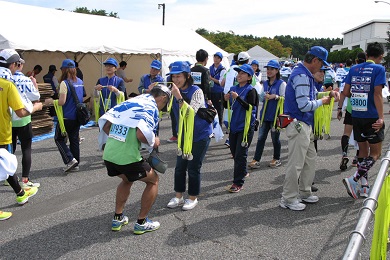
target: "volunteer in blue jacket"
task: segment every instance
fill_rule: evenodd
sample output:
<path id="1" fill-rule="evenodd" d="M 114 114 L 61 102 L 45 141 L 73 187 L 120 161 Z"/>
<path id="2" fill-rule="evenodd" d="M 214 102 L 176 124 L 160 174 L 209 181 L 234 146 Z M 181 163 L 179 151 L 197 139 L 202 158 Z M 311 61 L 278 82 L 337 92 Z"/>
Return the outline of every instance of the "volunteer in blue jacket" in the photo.
<path id="1" fill-rule="evenodd" d="M 172 108 L 174 113 L 178 123 L 179 121 L 179 110 L 186 102 L 195 112 L 192 149 L 193 160 L 183 159 L 181 155 L 177 156 L 177 160 L 175 170 L 174 183 L 175 197 L 170 200 L 167 207 L 174 208 L 183 205 L 182 210 L 192 210 L 198 203 L 197 197 L 200 193 L 201 181 L 201 169 L 202 163 L 210 142 L 210 137 L 212 133 L 212 124 L 201 118 L 199 110 L 205 109 L 207 105 L 206 105 L 203 91 L 197 86 L 193 84 L 193 79 L 190 73 L 190 68 L 186 62 L 178 61 L 173 63 L 170 73 L 173 82 L 171 91 L 174 98 Z M 184 200 L 183 195 L 186 189 L 186 177 L 188 171 L 188 192 L 189 198 Z"/>
<path id="2" fill-rule="evenodd" d="M 60 78 L 59 95 L 58 105 L 62 107 L 65 129 L 70 143 L 69 148 L 65 141 L 65 136 L 62 135 L 59 122 L 56 126 L 54 139 L 65 165 L 63 170 L 67 172 L 78 166 L 80 162 L 79 135 L 80 125 L 77 120 L 76 115 L 76 105 L 70 87 L 74 87 L 79 102 L 83 102 L 83 92 L 84 86 L 82 80 L 76 77 L 76 70 L 74 60 L 66 59 L 62 62 L 61 71 L 62 69 L 62 74 Z"/>
<path id="3" fill-rule="evenodd" d="M 156 82 L 164 82 L 164 78 L 160 75 L 159 74 L 161 70 L 162 66 L 162 63 L 158 60 L 153 60 L 150 66 L 150 73 L 144 75 L 140 78 L 140 82 L 138 88 L 140 94 L 147 93 L 149 93 L 152 88 L 154 87 Z"/>
<path id="4" fill-rule="evenodd" d="M 126 90 L 124 80 L 116 75 L 115 73 L 118 67 L 117 61 L 113 58 L 108 58 L 104 63 L 107 76 L 100 78 L 97 82 L 95 88 L 94 86 L 95 92 L 95 96 L 99 97 L 99 111 L 100 117 L 107 111 L 111 108 L 117 105 L 117 98 L 121 95 L 126 96 Z"/>
<path id="5" fill-rule="evenodd" d="M 326 61 L 329 52 L 324 48 L 320 46 L 314 46 L 306 53 L 303 63 L 299 63 L 290 76 L 286 88 L 284 108 L 284 113 L 297 120 L 292 122 L 286 127 L 286 133 L 288 140 L 288 160 L 283 187 L 282 197 L 280 201 L 280 207 L 292 210 L 304 210 L 306 206 L 303 202 L 308 203 L 316 203 L 320 199 L 312 194 L 311 186 L 315 175 L 315 167 L 316 153 L 314 145 L 314 136 L 313 132 L 314 118 L 314 112 L 319 106 L 330 103 L 330 98 L 334 97 L 338 100 L 338 92 L 331 91 L 329 96 L 316 100 L 317 92 L 313 75 L 319 71 L 323 65 L 330 66 Z"/>
<path id="6" fill-rule="evenodd" d="M 222 128 L 223 112 L 223 95 L 224 87 L 220 85 L 222 81 L 225 73 L 226 73 L 226 70 L 221 63 L 223 57 L 222 53 L 218 52 L 217 51 L 214 55 L 214 64 L 209 67 L 210 71 L 210 78 L 213 83 L 211 90 L 211 100 L 213 105 L 216 109 L 218 114 L 219 119 L 219 123 Z"/>
<path id="7" fill-rule="evenodd" d="M 271 60 L 265 67 L 267 70 L 267 76 L 268 80 L 264 82 L 264 91 L 260 98 L 263 103 L 263 107 L 260 112 L 260 116 L 261 120 L 264 112 L 264 117 L 259 129 L 258 138 L 254 158 L 249 165 L 250 168 L 260 168 L 260 163 L 261 157 L 263 152 L 268 133 L 271 129 L 271 136 L 274 150 L 273 153 L 273 159 L 268 166 L 273 167 L 277 167 L 281 165 L 280 156 L 281 150 L 280 135 L 280 131 L 276 129 L 275 124 L 274 126 L 275 115 L 278 111 L 277 112 L 277 107 L 280 97 L 285 95 L 286 83 L 280 78 L 279 63 L 277 60 Z"/>
<path id="8" fill-rule="evenodd" d="M 231 87 L 229 92 L 224 95 L 224 107 L 227 108 L 227 101 L 229 101 L 232 114 L 230 125 L 230 131 L 229 135 L 230 147 L 231 152 L 234 158 L 234 176 L 233 183 L 228 192 L 236 193 L 239 192 L 242 188 L 247 171 L 247 161 L 248 147 L 250 146 L 254 132 L 254 128 L 259 99 L 258 94 L 251 84 L 254 73 L 252 67 L 248 64 L 244 64 L 239 67 L 234 68 L 238 73 L 236 78 L 238 83 L 237 85 Z M 244 132 L 247 111 L 250 109 L 250 104 L 252 107 L 252 111 L 250 117 L 249 128 L 245 134 Z"/>

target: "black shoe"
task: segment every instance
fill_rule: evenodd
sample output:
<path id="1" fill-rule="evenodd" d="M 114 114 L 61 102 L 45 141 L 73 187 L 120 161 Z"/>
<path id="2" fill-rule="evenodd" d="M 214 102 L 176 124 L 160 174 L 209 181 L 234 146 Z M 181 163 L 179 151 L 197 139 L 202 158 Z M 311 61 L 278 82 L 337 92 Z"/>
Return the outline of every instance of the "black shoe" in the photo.
<path id="1" fill-rule="evenodd" d="M 349 158 L 347 157 L 343 157 L 340 164 L 340 170 L 343 171 L 344 171 L 348 168 L 347 163 L 349 162 Z"/>
<path id="2" fill-rule="evenodd" d="M 312 185 L 311 188 L 312 193 L 313 192 L 317 192 L 318 190 L 318 188 Z"/>

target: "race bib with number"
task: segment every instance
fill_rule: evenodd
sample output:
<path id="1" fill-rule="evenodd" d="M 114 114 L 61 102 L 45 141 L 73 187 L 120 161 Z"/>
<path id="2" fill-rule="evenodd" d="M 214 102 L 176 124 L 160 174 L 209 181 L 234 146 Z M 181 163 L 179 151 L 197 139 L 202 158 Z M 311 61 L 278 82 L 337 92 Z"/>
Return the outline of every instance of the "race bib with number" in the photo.
<path id="1" fill-rule="evenodd" d="M 201 83 L 202 73 L 200 72 L 191 72 L 191 75 L 194 81 L 195 86 L 196 85 L 200 85 Z"/>
<path id="2" fill-rule="evenodd" d="M 125 127 L 127 126 L 113 124 L 111 127 L 109 134 L 109 137 L 119 141 L 121 142 L 125 142 L 126 141 L 126 137 L 128 133 L 129 127 Z"/>
<path id="3" fill-rule="evenodd" d="M 368 95 L 368 93 L 352 93 L 350 100 L 351 101 L 352 109 L 352 110 L 357 111 L 367 111 Z"/>

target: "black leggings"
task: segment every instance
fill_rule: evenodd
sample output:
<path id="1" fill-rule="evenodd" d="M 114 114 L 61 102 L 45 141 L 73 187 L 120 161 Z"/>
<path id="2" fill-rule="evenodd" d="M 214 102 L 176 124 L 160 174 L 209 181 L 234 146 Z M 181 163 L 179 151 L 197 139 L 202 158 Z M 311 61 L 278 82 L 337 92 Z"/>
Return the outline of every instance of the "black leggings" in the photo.
<path id="1" fill-rule="evenodd" d="M 13 189 L 16 194 L 20 193 L 22 190 L 22 189 L 19 183 L 18 178 L 16 174 L 16 172 L 13 176 L 9 176 L 7 179 L 8 182 Z M 9 152 L 10 152 L 10 145 L 0 145 L 0 148 L 4 148 L 5 149 Z"/>
<path id="2" fill-rule="evenodd" d="M 22 156 L 22 177 L 28 178 L 30 172 L 32 159 L 31 161 L 31 155 L 32 135 L 33 137 L 32 131 L 32 127 L 31 122 L 25 126 L 19 127 L 12 127 L 12 139 L 13 153 L 15 153 L 17 145 L 17 138 L 18 138 L 21 144 Z"/>

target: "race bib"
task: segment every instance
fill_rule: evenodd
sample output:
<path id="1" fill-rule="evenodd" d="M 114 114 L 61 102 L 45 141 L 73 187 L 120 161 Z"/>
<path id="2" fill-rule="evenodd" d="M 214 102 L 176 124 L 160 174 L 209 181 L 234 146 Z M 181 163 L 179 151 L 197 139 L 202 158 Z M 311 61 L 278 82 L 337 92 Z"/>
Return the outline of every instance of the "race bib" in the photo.
<path id="1" fill-rule="evenodd" d="M 367 111 L 368 93 L 352 93 L 350 100 L 351 101 L 352 109 L 352 110 L 357 111 Z"/>
<path id="2" fill-rule="evenodd" d="M 195 86 L 196 85 L 200 85 L 201 83 L 202 73 L 200 72 L 191 72 L 191 75 L 194 81 Z"/>
<path id="3" fill-rule="evenodd" d="M 128 134 L 129 127 L 125 127 L 127 126 L 113 124 L 111 127 L 109 134 L 109 137 L 119 141 L 121 142 L 125 142 L 127 134 Z"/>

